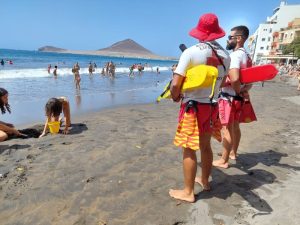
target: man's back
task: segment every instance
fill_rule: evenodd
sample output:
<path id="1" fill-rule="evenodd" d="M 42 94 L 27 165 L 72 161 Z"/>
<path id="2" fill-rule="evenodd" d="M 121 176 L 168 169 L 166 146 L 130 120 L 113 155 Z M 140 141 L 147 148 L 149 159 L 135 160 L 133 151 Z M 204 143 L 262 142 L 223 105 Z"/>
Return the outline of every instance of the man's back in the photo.
<path id="1" fill-rule="evenodd" d="M 228 53 L 215 41 L 213 42 L 203 43 L 199 43 L 187 49 L 183 52 L 181 56 L 177 67 L 175 73 L 180 75 L 185 76 L 188 69 L 192 68 L 199 65 L 208 65 L 215 66 L 218 70 L 218 77 L 215 88 L 215 95 L 217 95 L 218 90 L 222 82 L 223 76 L 227 75 L 230 62 L 230 58 Z M 209 96 L 211 92 L 211 87 L 206 88 L 202 88 L 191 92 L 185 93 L 183 102 L 186 102 L 190 100 L 193 100 L 204 103 L 209 103 Z M 216 51 L 217 55 L 216 56 L 212 48 Z M 224 66 L 226 67 L 224 71 Z"/>

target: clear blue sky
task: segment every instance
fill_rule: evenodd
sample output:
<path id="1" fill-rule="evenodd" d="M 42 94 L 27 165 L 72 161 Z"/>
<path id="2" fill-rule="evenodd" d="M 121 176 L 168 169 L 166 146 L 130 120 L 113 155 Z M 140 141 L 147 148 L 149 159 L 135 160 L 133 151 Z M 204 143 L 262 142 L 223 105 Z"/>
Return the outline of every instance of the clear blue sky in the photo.
<path id="1" fill-rule="evenodd" d="M 48 45 L 69 49 L 80 50 L 93 50 L 105 47 L 123 39 L 130 38 L 157 54 L 168 56 L 179 56 L 178 44 L 185 43 L 188 47 L 198 41 L 188 36 L 189 30 L 197 24 L 200 14 L 212 12 L 218 15 L 221 26 L 229 33 L 231 27 L 238 25 L 248 25 L 252 34 L 260 23 L 265 21 L 267 16 L 271 16 L 274 8 L 279 6 L 280 0 L 253 0 L 249 1 L 239 0 L 167 0 L 0 0 L 0 19 L 1 23 L 0 42 L 0 48 L 35 50 L 41 46 Z M 288 0 L 288 4 L 300 4 L 300 0 Z M 220 42 L 225 45 L 225 38 Z"/>

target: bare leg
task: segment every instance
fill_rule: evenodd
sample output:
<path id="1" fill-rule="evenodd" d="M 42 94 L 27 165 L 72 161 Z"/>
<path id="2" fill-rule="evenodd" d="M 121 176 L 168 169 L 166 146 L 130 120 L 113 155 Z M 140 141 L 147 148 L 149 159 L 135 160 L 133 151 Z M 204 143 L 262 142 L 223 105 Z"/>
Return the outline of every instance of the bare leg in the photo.
<path id="1" fill-rule="evenodd" d="M 223 127 L 223 139 L 222 144 L 223 146 L 222 157 L 218 160 L 213 161 L 213 166 L 223 168 L 228 168 L 229 166 L 228 162 L 229 158 L 229 154 L 232 148 L 232 138 L 231 138 L 233 134 L 233 124 L 229 124 L 227 127 Z"/>
<path id="2" fill-rule="evenodd" d="M 1 142 L 5 141 L 8 137 L 8 136 L 4 131 L 0 130 L 0 142 Z"/>
<path id="3" fill-rule="evenodd" d="M 237 152 L 239 145 L 241 137 L 241 133 L 240 129 L 239 124 L 238 122 L 234 122 L 233 127 L 233 132 L 232 145 L 232 149 L 230 153 L 230 159 L 236 160 L 237 156 Z"/>
<path id="4" fill-rule="evenodd" d="M 203 187 L 203 190 L 208 191 L 210 190 L 209 179 L 209 175 L 210 177 L 212 167 L 213 155 L 210 143 L 211 138 L 211 134 L 207 134 L 209 133 L 201 135 L 200 136 L 200 148 L 201 160 L 202 176 L 195 179 L 195 182 L 199 184 Z"/>
<path id="5" fill-rule="evenodd" d="M 189 202 L 193 202 L 195 201 L 194 190 L 194 184 L 197 168 L 197 163 L 196 152 L 193 150 L 187 148 L 186 150 L 184 147 L 183 152 L 183 162 L 184 182 L 184 189 L 182 190 L 176 190 L 170 189 L 169 194 L 173 198 Z"/>

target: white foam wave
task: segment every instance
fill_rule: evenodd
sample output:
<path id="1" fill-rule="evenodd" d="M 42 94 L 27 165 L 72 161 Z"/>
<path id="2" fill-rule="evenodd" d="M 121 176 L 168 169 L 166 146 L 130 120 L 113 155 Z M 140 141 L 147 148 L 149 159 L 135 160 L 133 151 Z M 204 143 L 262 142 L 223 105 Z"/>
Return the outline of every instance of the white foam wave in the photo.
<path id="1" fill-rule="evenodd" d="M 44 68 L 39 68 L 35 69 L 20 69 L 4 70 L 0 70 L 0 79 L 22 78 L 36 78 L 53 76 L 52 71 L 53 73 L 53 69 L 52 69 L 50 74 L 48 74 L 47 70 Z M 68 76 L 73 75 L 71 71 L 71 68 L 58 68 L 57 72 L 58 76 Z M 149 72 L 156 72 L 157 67 L 159 68 L 159 71 L 169 71 L 171 67 L 164 67 L 155 66 L 153 67 L 146 67 L 145 66 L 144 71 Z M 117 67 L 116 69 L 116 73 L 128 73 L 130 72 L 129 68 L 125 67 Z M 88 74 L 88 68 L 81 68 L 80 73 L 83 74 Z M 94 73 L 96 73 L 100 74 L 102 70 L 102 68 L 96 68 Z M 133 70 L 136 72 L 139 70 L 135 69 Z"/>

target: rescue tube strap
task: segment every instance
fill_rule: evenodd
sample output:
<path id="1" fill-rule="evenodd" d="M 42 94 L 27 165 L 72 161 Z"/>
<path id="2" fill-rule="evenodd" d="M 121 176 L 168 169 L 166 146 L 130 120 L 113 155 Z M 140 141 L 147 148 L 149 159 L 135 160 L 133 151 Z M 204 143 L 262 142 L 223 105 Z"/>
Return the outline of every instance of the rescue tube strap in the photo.
<path id="1" fill-rule="evenodd" d="M 212 50 L 217 57 L 221 65 L 223 66 L 225 72 L 226 70 L 226 68 L 224 64 L 222 59 L 221 58 L 217 53 L 217 52 L 213 47 L 212 45 L 211 47 L 211 43 L 210 45 L 207 41 L 206 43 Z"/>

